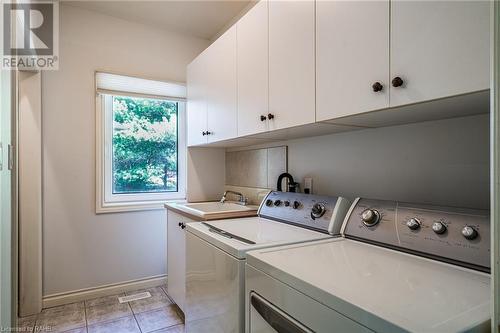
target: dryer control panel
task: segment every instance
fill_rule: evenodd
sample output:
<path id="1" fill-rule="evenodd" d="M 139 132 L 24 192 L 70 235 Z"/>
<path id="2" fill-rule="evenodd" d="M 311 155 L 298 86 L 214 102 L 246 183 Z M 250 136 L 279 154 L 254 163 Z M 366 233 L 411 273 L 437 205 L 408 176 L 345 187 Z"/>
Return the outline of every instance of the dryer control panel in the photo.
<path id="1" fill-rule="evenodd" d="M 358 198 L 351 207 L 343 225 L 342 234 L 347 237 L 413 253 L 483 271 L 490 271 L 490 220 L 489 211 L 422 205 L 399 202 Z"/>
<path id="2" fill-rule="evenodd" d="M 270 219 L 291 224 L 334 235 L 340 234 L 340 229 L 344 218 L 349 208 L 350 203 L 347 199 L 340 197 L 315 195 L 299 193 L 272 191 L 266 197 L 263 201 L 259 209 L 259 216 Z"/>

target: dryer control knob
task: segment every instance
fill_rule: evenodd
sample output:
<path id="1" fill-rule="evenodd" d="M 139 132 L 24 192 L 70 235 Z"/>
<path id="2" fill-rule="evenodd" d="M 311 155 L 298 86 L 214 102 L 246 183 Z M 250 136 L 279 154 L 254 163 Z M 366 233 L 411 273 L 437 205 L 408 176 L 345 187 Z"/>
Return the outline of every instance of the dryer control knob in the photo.
<path id="1" fill-rule="evenodd" d="M 419 220 L 415 218 L 410 218 L 406 223 L 407 227 L 412 230 L 418 230 L 420 228 L 421 224 Z"/>
<path id="2" fill-rule="evenodd" d="M 311 211 L 311 215 L 313 218 L 319 218 L 325 214 L 326 210 L 324 204 L 320 203 L 315 203 L 312 208 Z"/>
<path id="3" fill-rule="evenodd" d="M 276 206 L 280 206 L 282 202 L 282 201 L 278 199 L 274 201 L 274 205 Z"/>
<path id="4" fill-rule="evenodd" d="M 441 222 L 437 221 L 439 222 L 434 222 L 432 225 L 432 230 L 437 234 L 441 234 L 445 233 L 447 229 L 446 225 Z"/>
<path id="5" fill-rule="evenodd" d="M 293 209 L 297 209 L 300 208 L 301 204 L 299 201 L 294 201 L 293 204 Z"/>
<path id="6" fill-rule="evenodd" d="M 265 206 L 271 207 L 273 204 L 273 200 L 269 199 L 267 199 L 265 204 L 267 205 Z"/>
<path id="7" fill-rule="evenodd" d="M 469 240 L 472 240 L 478 237 L 478 233 L 477 230 L 470 226 L 464 226 L 461 232 L 464 237 Z"/>
<path id="8" fill-rule="evenodd" d="M 377 210 L 373 209 L 365 209 L 367 210 L 363 211 L 361 217 L 364 225 L 370 227 L 374 226 L 379 223 L 380 219 L 380 214 Z"/>

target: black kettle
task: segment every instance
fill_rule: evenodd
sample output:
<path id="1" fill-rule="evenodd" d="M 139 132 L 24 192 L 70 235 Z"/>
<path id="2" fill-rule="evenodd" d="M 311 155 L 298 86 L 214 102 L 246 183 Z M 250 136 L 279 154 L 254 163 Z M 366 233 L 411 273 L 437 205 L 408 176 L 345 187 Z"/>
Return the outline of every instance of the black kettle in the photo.
<path id="1" fill-rule="evenodd" d="M 277 183 L 277 191 L 282 191 L 282 182 L 284 178 L 287 178 L 288 179 L 287 192 L 298 192 L 299 185 L 300 184 L 295 182 L 292 175 L 288 173 L 281 173 L 283 174 L 279 175 Z"/>

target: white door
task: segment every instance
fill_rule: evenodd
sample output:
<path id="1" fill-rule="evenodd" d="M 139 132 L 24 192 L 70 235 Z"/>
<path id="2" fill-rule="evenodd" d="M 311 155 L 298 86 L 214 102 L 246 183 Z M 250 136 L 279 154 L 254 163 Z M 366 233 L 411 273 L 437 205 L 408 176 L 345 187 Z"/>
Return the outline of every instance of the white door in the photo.
<path id="1" fill-rule="evenodd" d="M 186 267 L 185 262 L 186 258 L 185 241 L 185 224 L 193 221 L 169 210 L 167 213 L 167 264 L 168 282 L 167 287 L 169 295 L 183 312 L 185 307 L 185 273 Z"/>
<path id="2" fill-rule="evenodd" d="M 17 311 L 13 305 L 17 305 L 16 283 L 17 274 L 12 272 L 17 272 L 16 266 L 12 259 L 12 248 L 16 248 L 17 242 L 13 241 L 12 234 L 13 217 L 12 212 L 12 205 L 16 198 L 12 196 L 12 180 L 13 156 L 13 151 L 8 148 L 12 145 L 11 118 L 12 106 L 16 101 L 11 97 L 14 89 L 12 76 L 14 72 L 1 70 L 0 73 L 0 178 L 0 327 L 13 327 L 12 319 L 16 317 Z"/>
<path id="3" fill-rule="evenodd" d="M 403 84 L 398 87 L 391 87 L 391 106 L 395 106 L 477 91 L 489 88 L 490 24 L 489 1 L 402 1 L 391 1 L 391 80 L 397 77 L 401 79 L 396 85 Z"/>
<path id="4" fill-rule="evenodd" d="M 315 58 L 314 54 L 315 6 L 314 1 L 269 1 L 269 112 L 274 118 L 270 120 L 269 125 L 270 129 L 279 129 L 315 122 Z"/>
<path id="5" fill-rule="evenodd" d="M 237 77 L 236 54 L 236 26 L 233 26 L 210 46 L 206 51 L 207 63 L 207 80 L 208 124 L 207 128 L 208 132 L 208 143 L 233 138 L 237 136 Z"/>
<path id="6" fill-rule="evenodd" d="M 207 73 L 206 74 L 207 65 L 205 53 L 201 53 L 187 68 L 187 119 L 187 142 L 188 146 L 194 146 L 207 143 L 207 137 L 206 133 L 207 129 L 207 103 L 206 99 Z"/>
<path id="7" fill-rule="evenodd" d="M 389 1 L 317 1 L 316 6 L 316 83 L 317 105 L 316 120 L 321 121 L 389 107 Z"/>
<path id="8" fill-rule="evenodd" d="M 238 70 L 237 74 L 238 84 L 238 136 L 242 136 L 267 131 L 268 96 L 268 1 L 262 0 L 253 7 L 237 24 L 237 66 Z"/>

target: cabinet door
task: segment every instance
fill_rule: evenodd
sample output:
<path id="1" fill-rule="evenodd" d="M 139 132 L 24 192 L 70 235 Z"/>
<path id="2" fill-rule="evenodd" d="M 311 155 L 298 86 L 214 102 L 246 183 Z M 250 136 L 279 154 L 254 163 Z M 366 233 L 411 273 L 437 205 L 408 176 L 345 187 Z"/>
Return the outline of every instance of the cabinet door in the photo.
<path id="1" fill-rule="evenodd" d="M 238 136 L 241 136 L 263 132 L 267 130 L 267 120 L 260 117 L 267 117 L 268 111 L 268 1 L 261 0 L 242 18 L 238 21 L 237 28 L 237 50 L 238 110 Z"/>
<path id="2" fill-rule="evenodd" d="M 269 1 L 269 112 L 275 116 L 269 123 L 270 129 L 280 129 L 315 122 L 315 90 L 314 21 L 315 14 L 314 1 Z"/>
<path id="3" fill-rule="evenodd" d="M 206 90 L 207 86 L 206 65 L 206 58 L 204 53 L 201 53 L 187 68 L 187 140 L 188 146 L 193 146 L 207 143 L 207 136 L 202 134 L 207 130 L 207 111 Z"/>
<path id="4" fill-rule="evenodd" d="M 185 263 L 186 257 L 185 242 L 185 229 L 180 228 L 179 223 L 186 223 L 183 217 L 168 210 L 167 231 L 167 255 L 168 291 L 169 295 L 184 312 L 185 294 Z"/>
<path id="5" fill-rule="evenodd" d="M 389 1 L 317 1 L 316 6 L 316 57 L 317 61 L 316 78 L 317 109 L 316 114 L 316 120 L 320 121 L 389 107 Z M 382 86 L 373 86 L 377 82 Z"/>
<path id="6" fill-rule="evenodd" d="M 391 79 L 395 77 L 402 77 L 403 85 L 396 88 L 391 87 L 391 106 L 407 104 L 481 90 L 489 88 L 489 48 L 490 37 L 489 30 L 490 24 L 489 1 L 401 1 L 392 1 L 391 8 Z"/>
<path id="7" fill-rule="evenodd" d="M 207 68 L 208 76 L 207 94 L 208 110 L 208 130 L 211 134 L 206 137 L 208 137 L 208 143 L 233 138 L 237 136 L 237 89 L 236 46 L 236 26 L 233 26 L 210 46 L 206 51 Z"/>

